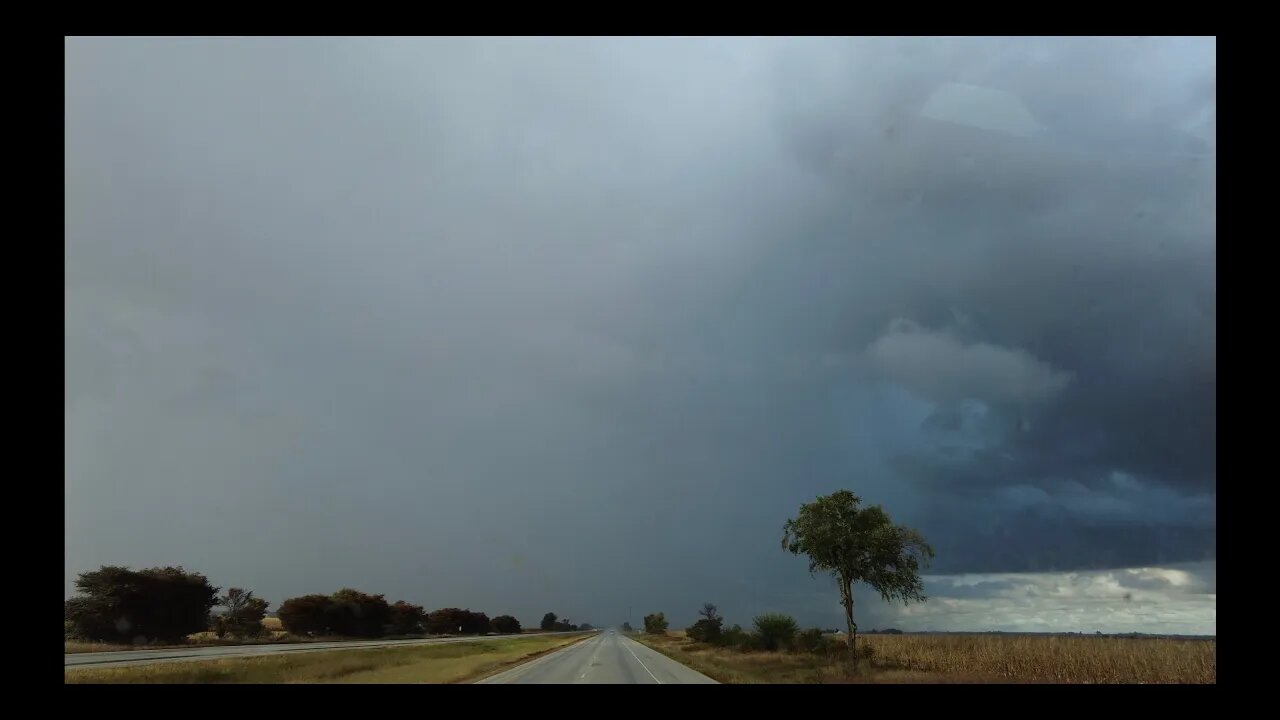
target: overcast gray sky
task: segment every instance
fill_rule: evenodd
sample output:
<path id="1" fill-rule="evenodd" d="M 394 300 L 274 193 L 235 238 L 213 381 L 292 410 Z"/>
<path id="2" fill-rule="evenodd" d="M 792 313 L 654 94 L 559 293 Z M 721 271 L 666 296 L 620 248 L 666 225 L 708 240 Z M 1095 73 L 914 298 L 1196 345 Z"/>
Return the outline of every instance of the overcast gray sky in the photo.
<path id="1" fill-rule="evenodd" d="M 432 607 L 459 605 L 536 623 L 545 611 L 605 626 L 661 609 L 681 627 L 709 600 L 742 625 L 762 609 L 790 612 L 805 624 L 839 625 L 838 593 L 778 546 L 783 522 L 814 496 L 846 486 L 924 533 L 937 549 L 925 606 L 889 606 L 859 590 L 861 628 L 1216 632 L 1216 41 L 1204 38 L 825 39 L 785 38 L 68 39 L 66 43 L 66 594 L 78 573 L 105 564 L 187 566 L 222 586 L 249 586 L 271 601 L 349 586 Z"/>

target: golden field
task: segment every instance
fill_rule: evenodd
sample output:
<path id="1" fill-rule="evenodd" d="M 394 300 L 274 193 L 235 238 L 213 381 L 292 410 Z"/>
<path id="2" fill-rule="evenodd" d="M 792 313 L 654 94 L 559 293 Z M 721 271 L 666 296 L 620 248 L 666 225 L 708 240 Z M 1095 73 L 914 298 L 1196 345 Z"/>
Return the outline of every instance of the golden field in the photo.
<path id="1" fill-rule="evenodd" d="M 747 652 L 695 643 L 672 632 L 664 636 L 636 635 L 635 639 L 719 681 L 729 683 L 968 683 L 1216 683 L 1216 640 L 1068 636 L 950 635 L 880 635 L 860 636 L 857 644 L 871 648 L 872 657 L 851 668 L 839 651 L 829 655 L 781 652 Z"/>

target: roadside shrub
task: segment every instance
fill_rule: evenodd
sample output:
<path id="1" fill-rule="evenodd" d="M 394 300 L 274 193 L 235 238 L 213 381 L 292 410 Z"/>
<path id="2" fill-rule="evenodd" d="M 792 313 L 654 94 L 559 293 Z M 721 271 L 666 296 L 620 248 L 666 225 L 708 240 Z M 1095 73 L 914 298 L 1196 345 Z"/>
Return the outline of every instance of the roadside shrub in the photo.
<path id="1" fill-rule="evenodd" d="M 644 616 L 644 624 L 646 633 L 653 634 L 661 634 L 665 633 L 668 627 L 668 622 L 662 612 Z"/>
<path id="2" fill-rule="evenodd" d="M 721 625 L 722 621 L 718 619 L 713 620 L 704 618 L 694 623 L 695 624 L 686 629 L 686 635 L 695 642 L 710 643 L 715 643 L 720 637 L 722 633 Z"/>
<path id="3" fill-rule="evenodd" d="M 820 628 L 811 628 L 800 632 L 795 637 L 793 646 L 796 651 L 817 654 L 823 654 L 828 651 L 830 644 Z"/>
<path id="4" fill-rule="evenodd" d="M 490 622 L 493 631 L 502 634 L 516 634 L 522 631 L 521 624 L 515 617 L 508 615 L 494 617 Z"/>
<path id="5" fill-rule="evenodd" d="M 792 617 L 781 613 L 765 613 L 754 618 L 755 629 L 763 649 L 771 651 L 789 647 L 798 629 L 796 622 Z"/>
<path id="6" fill-rule="evenodd" d="M 740 649 L 745 649 L 750 640 L 750 635 L 742 629 L 740 625 L 735 624 L 732 627 L 722 630 L 718 638 L 713 642 L 719 646 Z"/>
<path id="7" fill-rule="evenodd" d="M 209 625 L 209 614 L 216 601 L 217 588 L 209 584 L 205 576 L 176 567 L 152 568 L 136 571 L 121 566 L 103 566 L 99 570 L 81 573 L 75 585 L 81 594 L 64 603 L 64 624 L 70 625 L 72 635 L 89 640 L 126 642 L 136 640 L 179 642 L 188 635 L 206 630 Z"/>

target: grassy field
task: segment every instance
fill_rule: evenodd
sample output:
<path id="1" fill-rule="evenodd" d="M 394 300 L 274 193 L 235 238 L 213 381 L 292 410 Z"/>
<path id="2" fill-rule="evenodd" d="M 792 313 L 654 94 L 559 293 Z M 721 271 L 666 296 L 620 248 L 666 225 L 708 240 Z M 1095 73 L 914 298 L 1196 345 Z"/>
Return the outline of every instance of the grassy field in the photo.
<path id="1" fill-rule="evenodd" d="M 779 652 L 744 652 L 694 643 L 672 632 L 665 636 L 637 635 L 635 639 L 723 683 L 1216 683 L 1216 640 L 1133 639 L 1078 637 L 1032 637 L 976 635 L 892 635 L 859 637 L 859 645 L 871 646 L 874 658 L 852 669 L 837 652 L 834 656 Z"/>
<path id="2" fill-rule="evenodd" d="M 262 683 L 273 684 L 296 683 L 458 683 L 472 681 L 585 638 L 584 635 L 539 637 L 386 648 L 289 653 L 265 657 L 162 663 L 120 668 L 100 668 L 64 670 L 64 679 L 67 684 L 97 683 L 191 684 L 196 683 Z"/>

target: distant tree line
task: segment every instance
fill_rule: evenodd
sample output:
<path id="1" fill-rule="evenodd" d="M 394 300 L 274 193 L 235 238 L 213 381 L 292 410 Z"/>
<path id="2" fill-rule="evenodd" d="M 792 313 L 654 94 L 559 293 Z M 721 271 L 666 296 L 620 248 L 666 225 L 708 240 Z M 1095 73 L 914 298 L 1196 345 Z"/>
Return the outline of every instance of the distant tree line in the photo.
<path id="1" fill-rule="evenodd" d="M 559 619 L 555 612 L 548 612 L 543 617 L 540 623 L 540 629 L 544 631 L 588 631 L 594 629 L 590 623 L 575 624 L 571 624 L 568 619 Z"/>
<path id="2" fill-rule="evenodd" d="M 845 642 L 833 636 L 834 631 L 815 627 L 801 630 L 794 618 L 786 614 L 769 612 L 754 617 L 752 629 L 746 630 L 737 624 L 727 627 L 715 604 L 705 602 L 698 612 L 699 619 L 685 630 L 686 637 L 692 642 L 733 649 L 744 652 L 763 651 L 778 651 L 826 654 L 845 652 Z M 667 622 L 662 612 L 645 616 L 645 633 L 664 635 L 667 630 Z M 870 657 L 870 647 L 862 647 L 859 657 Z"/>
<path id="3" fill-rule="evenodd" d="M 265 634 L 264 622 L 270 604 L 247 589 L 232 587 L 222 596 L 204 575 L 175 567 L 134 570 L 118 566 L 104 566 L 97 570 L 81 573 L 76 581 L 77 595 L 64 603 L 64 635 L 69 639 L 120 643 L 181 642 L 195 633 L 210 632 L 221 638 L 257 639 Z M 287 634 L 300 637 L 347 637 L 370 638 L 432 634 L 515 634 L 523 631 L 519 620 L 509 614 L 490 618 L 483 612 L 450 607 L 426 613 L 423 607 L 402 600 L 389 604 L 383 595 L 344 588 L 330 595 L 312 594 L 286 599 L 276 614 Z M 589 624 L 562 626 L 552 618 L 556 629 L 591 629 Z"/>

